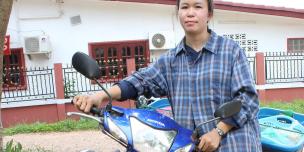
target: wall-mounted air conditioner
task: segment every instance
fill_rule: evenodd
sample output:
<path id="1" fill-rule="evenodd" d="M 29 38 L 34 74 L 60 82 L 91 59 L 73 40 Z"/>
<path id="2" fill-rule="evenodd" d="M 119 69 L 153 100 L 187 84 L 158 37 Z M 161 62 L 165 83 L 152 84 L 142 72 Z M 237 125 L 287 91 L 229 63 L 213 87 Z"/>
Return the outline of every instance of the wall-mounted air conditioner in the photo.
<path id="1" fill-rule="evenodd" d="M 38 35 L 40 36 L 36 36 L 24 37 L 24 44 L 25 54 L 27 54 L 31 59 L 31 56 L 29 55 L 40 54 L 45 54 L 49 59 L 49 56 L 52 51 L 49 38 L 47 35 Z"/>
<path id="2" fill-rule="evenodd" d="M 174 37 L 174 33 L 170 31 L 162 31 L 160 32 L 153 32 L 149 33 L 149 46 L 150 50 L 163 50 L 170 49 L 175 47 Z"/>

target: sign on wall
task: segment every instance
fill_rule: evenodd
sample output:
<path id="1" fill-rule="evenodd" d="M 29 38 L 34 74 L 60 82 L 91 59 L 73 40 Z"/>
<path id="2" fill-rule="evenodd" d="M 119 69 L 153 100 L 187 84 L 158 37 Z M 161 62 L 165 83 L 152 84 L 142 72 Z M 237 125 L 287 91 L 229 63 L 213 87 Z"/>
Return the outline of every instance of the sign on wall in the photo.
<path id="1" fill-rule="evenodd" d="M 9 36 L 5 36 L 4 44 L 3 51 L 4 55 L 10 55 L 11 51 L 10 53 L 10 36 L 8 35 Z"/>

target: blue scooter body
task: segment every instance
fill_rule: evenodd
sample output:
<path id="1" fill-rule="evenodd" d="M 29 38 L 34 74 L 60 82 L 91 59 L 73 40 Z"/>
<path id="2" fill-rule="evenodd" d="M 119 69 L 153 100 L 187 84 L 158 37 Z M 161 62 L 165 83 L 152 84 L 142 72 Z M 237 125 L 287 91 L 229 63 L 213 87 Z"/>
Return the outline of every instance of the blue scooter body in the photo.
<path id="1" fill-rule="evenodd" d="M 118 115 L 112 114 L 106 111 L 104 113 L 104 122 L 103 126 L 106 132 L 110 133 L 112 135 L 118 132 L 117 129 L 112 129 L 116 127 L 109 127 L 114 124 L 119 128 L 126 138 L 123 139 L 122 137 L 116 136 L 119 140 L 124 142 L 127 146 L 127 151 L 143 151 L 143 149 L 136 149 L 136 142 L 144 144 L 147 144 L 146 148 L 150 148 L 151 151 L 154 146 L 153 144 L 159 144 L 157 140 L 160 142 L 165 142 L 159 139 L 161 134 L 155 134 L 155 132 L 168 132 L 171 138 L 170 142 L 169 149 L 164 148 L 159 151 L 165 150 L 171 152 L 173 152 L 179 149 L 187 146 L 189 151 L 194 151 L 195 145 L 191 138 L 192 131 L 184 128 L 179 125 L 172 119 L 166 116 L 156 112 L 142 109 L 127 109 L 113 106 L 112 109 L 116 111 L 120 111 L 124 115 Z M 146 129 L 142 128 L 138 130 L 134 129 L 139 127 L 134 127 L 135 123 L 138 126 L 145 126 Z M 153 136 L 153 133 L 156 139 L 152 137 L 147 137 L 149 134 L 149 129 L 152 133 L 150 135 Z M 152 142 L 146 142 L 150 139 L 154 141 Z M 146 146 L 138 146 L 144 148 Z M 153 151 L 157 151 L 157 149 L 153 149 Z"/>

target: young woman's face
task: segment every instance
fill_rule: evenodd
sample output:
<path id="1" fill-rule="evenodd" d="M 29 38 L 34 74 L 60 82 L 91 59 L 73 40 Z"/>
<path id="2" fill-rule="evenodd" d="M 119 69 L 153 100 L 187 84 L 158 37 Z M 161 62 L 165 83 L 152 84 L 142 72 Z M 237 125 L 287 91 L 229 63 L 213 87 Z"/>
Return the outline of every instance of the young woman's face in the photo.
<path id="1" fill-rule="evenodd" d="M 208 4 L 207 0 L 180 0 L 180 6 L 179 4 L 178 14 L 180 21 L 181 24 L 186 33 L 191 34 L 198 34 L 202 32 L 207 29 L 207 23 L 210 19 L 212 15 L 209 13 L 208 8 Z"/>

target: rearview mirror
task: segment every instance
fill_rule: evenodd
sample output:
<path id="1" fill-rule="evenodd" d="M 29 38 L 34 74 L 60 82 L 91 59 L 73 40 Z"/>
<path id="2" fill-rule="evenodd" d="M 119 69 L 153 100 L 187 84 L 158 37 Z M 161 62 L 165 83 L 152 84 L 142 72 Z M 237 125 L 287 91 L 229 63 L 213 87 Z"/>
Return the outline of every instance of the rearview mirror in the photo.
<path id="1" fill-rule="evenodd" d="M 101 73 L 98 65 L 96 61 L 96 60 L 93 59 L 86 54 L 81 52 L 77 52 L 73 55 L 72 60 L 72 66 L 80 73 L 89 79 L 93 80 L 98 79 L 101 77 Z"/>
<path id="2" fill-rule="evenodd" d="M 238 113 L 239 112 L 240 112 L 242 104 L 241 99 L 237 98 L 230 102 L 227 102 L 223 104 L 215 111 L 214 116 L 215 118 L 219 117 L 223 119 L 226 118 L 231 117 L 233 115 Z"/>

